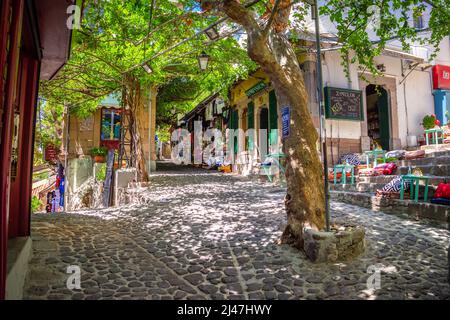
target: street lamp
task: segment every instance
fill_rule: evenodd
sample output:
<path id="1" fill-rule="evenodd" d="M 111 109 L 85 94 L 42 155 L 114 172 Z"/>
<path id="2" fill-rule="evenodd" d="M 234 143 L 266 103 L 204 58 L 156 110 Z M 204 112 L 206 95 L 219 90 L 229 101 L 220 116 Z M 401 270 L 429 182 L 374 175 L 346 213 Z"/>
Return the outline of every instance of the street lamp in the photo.
<path id="1" fill-rule="evenodd" d="M 144 63 L 142 66 L 143 69 L 149 74 L 153 73 L 153 71 L 149 64 L 148 63 Z"/>
<path id="2" fill-rule="evenodd" d="M 209 27 L 206 31 L 205 29 L 205 33 L 211 41 L 213 41 L 219 38 L 220 35 L 215 26 L 214 26 L 210 28 Z"/>
<path id="3" fill-rule="evenodd" d="M 318 7 L 318 0 L 313 0 L 312 8 L 312 17 L 315 21 L 316 54 L 317 74 L 317 89 L 319 105 L 320 125 L 320 136 L 322 148 L 323 157 L 325 198 L 325 207 L 326 229 L 328 231 L 330 231 L 329 197 L 328 174 L 327 152 L 326 135 L 325 110 L 323 100 L 323 90 L 322 67 L 321 57 L 320 34 L 319 12 Z"/>
<path id="4" fill-rule="evenodd" d="M 203 51 L 199 57 L 198 56 L 198 61 L 200 69 L 203 71 L 207 69 L 209 60 L 210 57 Z"/>

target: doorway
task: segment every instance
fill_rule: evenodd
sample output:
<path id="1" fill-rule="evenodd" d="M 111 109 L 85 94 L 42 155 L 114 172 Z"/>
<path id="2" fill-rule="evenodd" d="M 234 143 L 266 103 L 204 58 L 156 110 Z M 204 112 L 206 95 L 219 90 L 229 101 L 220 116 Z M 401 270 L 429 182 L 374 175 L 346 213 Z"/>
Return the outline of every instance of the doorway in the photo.
<path id="1" fill-rule="evenodd" d="M 260 127 L 259 134 L 259 145 L 260 157 L 261 161 L 264 161 L 268 152 L 269 140 L 269 136 L 268 132 L 269 128 L 269 112 L 267 107 L 263 107 L 260 109 L 259 120 L 259 129 Z"/>
<path id="2" fill-rule="evenodd" d="M 391 137 L 390 130 L 391 125 L 390 122 L 390 115 L 388 93 L 385 89 L 380 86 L 371 84 L 366 87 L 367 120 L 368 135 L 371 140 L 371 147 L 373 150 L 376 146 L 380 146 L 384 150 L 389 150 Z"/>

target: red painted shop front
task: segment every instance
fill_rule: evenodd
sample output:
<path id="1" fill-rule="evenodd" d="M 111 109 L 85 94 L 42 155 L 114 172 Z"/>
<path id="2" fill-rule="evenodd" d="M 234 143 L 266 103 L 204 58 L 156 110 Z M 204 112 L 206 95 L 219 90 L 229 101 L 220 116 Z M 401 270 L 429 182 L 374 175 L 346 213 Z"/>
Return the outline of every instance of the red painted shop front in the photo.
<path id="1" fill-rule="evenodd" d="M 39 78 L 50 79 L 64 63 L 68 57 L 71 32 L 66 26 L 68 1 L 32 0 L 0 0 L 0 185 L 0 300 L 5 298 L 5 291 L 7 271 L 7 259 L 8 239 L 19 237 L 25 237 L 30 236 L 31 198 L 34 132 Z M 61 52 L 52 51 L 52 46 L 48 45 L 55 39 L 64 39 L 64 43 L 53 43 L 54 48 L 59 46 Z M 51 61 L 46 56 L 52 56 Z M 46 75 L 51 72 L 51 76 Z"/>
<path id="2" fill-rule="evenodd" d="M 432 70 L 433 74 L 433 91 L 435 107 L 435 113 L 436 117 L 441 123 L 441 125 L 445 125 L 450 123 L 450 66 L 444 65 L 435 65 Z"/>

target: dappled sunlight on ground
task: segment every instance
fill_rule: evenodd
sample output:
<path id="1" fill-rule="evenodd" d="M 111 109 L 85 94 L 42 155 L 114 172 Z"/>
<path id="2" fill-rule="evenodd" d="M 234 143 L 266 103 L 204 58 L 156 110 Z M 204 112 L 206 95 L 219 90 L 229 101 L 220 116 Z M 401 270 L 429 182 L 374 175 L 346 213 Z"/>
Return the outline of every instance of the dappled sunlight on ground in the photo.
<path id="1" fill-rule="evenodd" d="M 398 299 L 449 298 L 450 289 L 446 281 L 446 260 L 445 249 L 449 244 L 449 232 L 412 221 L 342 203 L 331 203 L 332 219 L 365 225 L 367 233 L 367 251 L 352 262 L 329 264 L 314 264 L 307 260 L 304 254 L 293 248 L 276 244 L 286 222 L 283 204 L 284 189 L 271 184 L 199 169 L 162 163 L 158 172 L 152 175 L 150 186 L 145 192 L 145 205 L 129 205 L 101 210 L 89 210 L 53 216 L 39 214 L 33 218 L 33 235 L 36 239 L 37 248 L 32 263 L 35 269 L 43 266 L 61 272 L 69 264 L 79 264 L 83 271 L 82 291 L 76 292 L 68 291 L 61 282 L 31 278 L 28 284 L 27 298 L 88 298 L 206 299 Z M 372 265 L 380 265 L 381 289 L 372 290 L 367 287 L 368 269 Z M 40 250 L 50 246 L 52 251 Z"/>

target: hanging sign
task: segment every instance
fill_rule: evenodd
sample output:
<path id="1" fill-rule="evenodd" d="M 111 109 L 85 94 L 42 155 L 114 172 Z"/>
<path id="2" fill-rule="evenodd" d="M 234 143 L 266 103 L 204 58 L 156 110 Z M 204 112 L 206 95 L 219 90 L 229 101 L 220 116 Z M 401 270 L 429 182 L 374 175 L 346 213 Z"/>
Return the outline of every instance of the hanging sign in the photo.
<path id="1" fill-rule="evenodd" d="M 283 106 L 282 109 L 282 115 L 281 113 L 282 121 L 282 137 L 283 139 L 289 136 L 290 134 L 290 107 L 288 106 Z"/>
<path id="2" fill-rule="evenodd" d="M 436 65 L 432 67 L 433 81 L 433 89 L 436 90 L 441 89 L 446 90 L 450 90 L 450 66 L 440 65 Z"/>
<path id="3" fill-rule="evenodd" d="M 45 147 L 44 157 L 46 161 L 54 163 L 57 162 L 58 158 L 58 151 L 54 145 L 50 144 Z"/>
<path id="4" fill-rule="evenodd" d="M 347 89 L 330 87 L 324 87 L 325 97 L 325 108 L 326 118 L 329 119 L 355 120 L 360 121 L 364 120 L 363 113 L 362 91 L 356 90 Z"/>
<path id="5" fill-rule="evenodd" d="M 254 86 L 247 90 L 246 93 L 247 97 L 250 97 L 261 91 L 267 87 L 266 83 L 262 81 L 260 81 Z"/>

